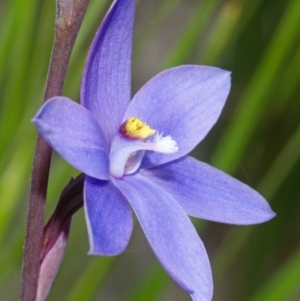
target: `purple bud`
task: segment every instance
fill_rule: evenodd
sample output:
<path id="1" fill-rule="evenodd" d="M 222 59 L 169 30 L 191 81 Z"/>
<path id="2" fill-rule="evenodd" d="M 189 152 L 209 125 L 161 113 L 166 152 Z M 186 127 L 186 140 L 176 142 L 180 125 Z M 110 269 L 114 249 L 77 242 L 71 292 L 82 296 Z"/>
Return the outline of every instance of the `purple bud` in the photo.
<path id="1" fill-rule="evenodd" d="M 40 268 L 40 272 L 38 282 L 36 301 L 44 301 L 48 295 L 53 282 L 59 269 L 65 250 L 66 246 L 71 222 L 71 218 L 66 222 L 62 231 L 53 245 L 46 255 L 43 259 Z"/>
<path id="2" fill-rule="evenodd" d="M 55 210 L 45 227 L 43 237 L 43 248 L 40 263 L 40 267 L 36 299 L 35 301 L 44 301 L 48 295 L 53 282 L 59 269 L 65 250 L 71 223 L 72 215 L 83 206 L 83 183 L 85 176 L 81 173 L 76 179 L 72 179 L 64 189 L 61 195 Z"/>

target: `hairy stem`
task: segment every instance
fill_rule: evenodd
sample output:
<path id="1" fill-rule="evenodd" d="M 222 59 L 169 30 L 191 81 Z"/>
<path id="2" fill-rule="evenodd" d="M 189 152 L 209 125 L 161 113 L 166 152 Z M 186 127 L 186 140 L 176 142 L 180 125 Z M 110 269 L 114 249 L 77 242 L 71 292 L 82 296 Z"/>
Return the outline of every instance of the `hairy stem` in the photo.
<path id="1" fill-rule="evenodd" d="M 44 224 L 44 213 L 51 156 L 51 148 L 39 135 L 37 139 L 32 172 L 28 211 L 23 260 L 20 295 L 19 301 L 35 301 L 40 264 L 40 260 L 42 248 L 42 243 Z M 48 74 L 44 96 L 44 101 L 51 97 L 56 96 L 61 94 L 68 64 L 72 49 L 84 16 L 89 0 L 77 0 L 74 4 L 72 0 L 56 0 L 56 7 L 55 35 L 49 67 Z"/>

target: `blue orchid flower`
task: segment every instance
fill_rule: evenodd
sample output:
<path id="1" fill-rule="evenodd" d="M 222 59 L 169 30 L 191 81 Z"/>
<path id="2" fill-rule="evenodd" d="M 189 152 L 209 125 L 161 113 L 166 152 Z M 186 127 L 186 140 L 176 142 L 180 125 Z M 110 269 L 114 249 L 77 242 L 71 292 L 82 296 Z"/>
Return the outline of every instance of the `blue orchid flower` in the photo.
<path id="1" fill-rule="evenodd" d="M 196 301 L 211 301 L 213 288 L 210 264 L 204 246 L 187 215 L 218 222 L 243 225 L 260 223 L 271 219 L 274 215 L 267 202 L 253 189 L 222 172 L 204 163 L 187 156 L 206 135 L 218 119 L 230 90 L 230 73 L 221 69 L 205 66 L 187 65 L 166 70 L 153 78 L 130 100 L 132 39 L 135 8 L 135 0 L 115 0 L 112 5 L 97 33 L 90 49 L 82 80 L 80 105 L 65 97 L 54 97 L 47 101 L 33 119 L 38 130 L 47 142 L 67 161 L 86 175 L 84 187 L 84 206 L 90 245 L 90 255 L 115 255 L 121 253 L 127 246 L 133 227 L 132 208 L 156 257 L 171 277 Z"/>

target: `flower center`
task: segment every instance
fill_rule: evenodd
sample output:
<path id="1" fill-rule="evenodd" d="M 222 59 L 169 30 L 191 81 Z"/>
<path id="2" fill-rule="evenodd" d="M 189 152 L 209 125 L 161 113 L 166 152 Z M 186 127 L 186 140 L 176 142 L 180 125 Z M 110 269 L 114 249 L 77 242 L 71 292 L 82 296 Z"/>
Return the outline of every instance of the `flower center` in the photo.
<path id="1" fill-rule="evenodd" d="M 136 117 L 131 117 L 122 124 L 120 128 L 120 133 L 124 135 L 125 137 L 135 139 L 141 139 L 143 140 L 148 138 L 154 134 L 156 130 L 151 129 L 148 125 Z"/>
<path id="2" fill-rule="evenodd" d="M 137 117 L 131 117 L 124 122 L 120 127 L 119 132 L 114 138 L 112 142 L 110 154 L 110 174 L 115 177 L 119 178 L 126 174 L 131 174 L 137 171 L 141 163 L 145 153 L 145 151 L 152 151 L 168 155 L 176 153 L 178 150 L 177 142 L 170 136 L 164 136 L 159 133 Z M 156 134 L 152 140 L 147 139 Z"/>

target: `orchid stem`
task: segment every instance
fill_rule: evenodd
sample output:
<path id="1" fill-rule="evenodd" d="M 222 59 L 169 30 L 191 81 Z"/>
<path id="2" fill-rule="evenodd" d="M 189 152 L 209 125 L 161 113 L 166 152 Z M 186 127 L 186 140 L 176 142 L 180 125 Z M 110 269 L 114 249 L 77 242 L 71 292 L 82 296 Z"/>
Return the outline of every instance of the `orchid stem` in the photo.
<path id="1" fill-rule="evenodd" d="M 25 241 L 22 270 L 20 294 L 19 301 L 35 301 L 40 265 L 40 260 L 42 249 L 42 243 L 44 224 L 44 214 L 49 173 L 51 157 L 51 148 L 39 135 L 37 138 L 33 166 L 29 199 Z M 44 102 L 51 97 L 61 95 L 67 68 L 72 50 L 88 4 L 90 0 L 78 0 L 73 3 L 73 0 L 56 0 L 56 7 L 55 35 L 49 67 L 48 74 L 44 96 Z"/>

